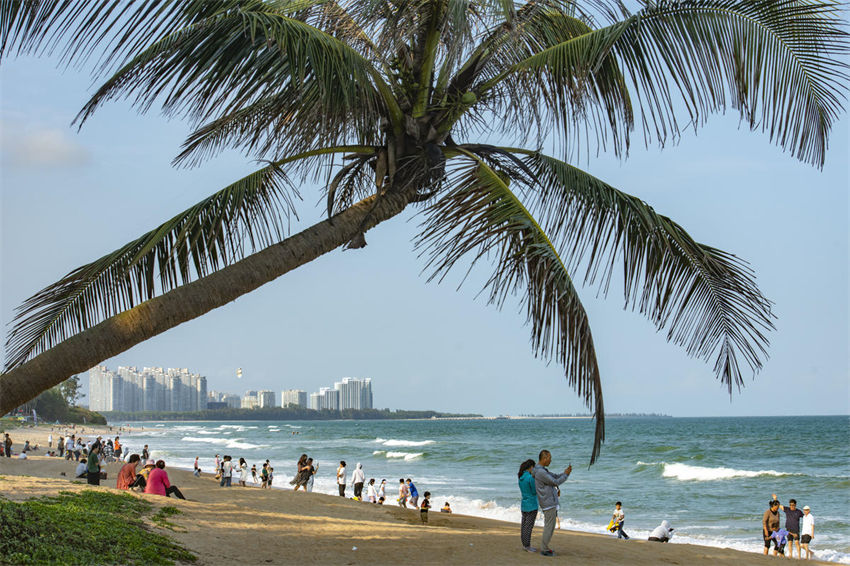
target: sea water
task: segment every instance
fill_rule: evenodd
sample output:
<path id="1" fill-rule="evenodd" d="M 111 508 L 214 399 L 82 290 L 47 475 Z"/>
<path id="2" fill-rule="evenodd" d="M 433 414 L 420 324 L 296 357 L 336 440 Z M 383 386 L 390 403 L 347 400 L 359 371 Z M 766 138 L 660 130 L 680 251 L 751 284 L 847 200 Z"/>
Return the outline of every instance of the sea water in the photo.
<path id="1" fill-rule="evenodd" d="M 313 492 L 336 494 L 335 473 L 340 460 L 347 461 L 349 482 L 356 463 L 362 463 L 366 478 L 387 479 L 387 504 L 395 505 L 400 478 L 412 478 L 420 493 L 430 490 L 435 510 L 449 500 L 455 512 L 515 522 L 520 520 L 517 472 L 521 461 L 536 457 L 544 447 L 552 452 L 551 472 L 559 472 L 572 463 L 573 474 L 561 488 L 560 513 L 562 528 L 603 534 L 617 500 L 622 501 L 626 515 L 625 530 L 633 538 L 642 539 L 665 518 L 676 528 L 672 543 L 687 543 L 762 552 L 761 519 L 773 492 L 784 503 L 795 497 L 799 507 L 809 505 L 816 524 L 812 547 L 818 559 L 850 564 L 850 416 L 827 417 L 674 418 L 608 418 L 605 441 L 598 463 L 588 467 L 594 424 L 590 419 L 428 420 L 390 421 L 275 421 L 126 423 L 145 430 L 121 436 L 125 446 L 138 453 L 148 443 L 153 457 L 165 459 L 170 466 L 190 469 L 196 455 L 204 472 L 212 472 L 215 454 L 230 454 L 237 463 L 240 456 L 259 469 L 267 458 L 275 469 L 275 486 L 289 490 L 299 454 L 306 453 L 320 463 Z"/>

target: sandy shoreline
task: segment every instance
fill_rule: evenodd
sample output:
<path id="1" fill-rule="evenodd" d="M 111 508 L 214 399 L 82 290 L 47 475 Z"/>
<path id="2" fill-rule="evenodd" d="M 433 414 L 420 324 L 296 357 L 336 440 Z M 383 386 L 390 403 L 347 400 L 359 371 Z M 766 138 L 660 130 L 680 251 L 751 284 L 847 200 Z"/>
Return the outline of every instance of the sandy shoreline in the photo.
<path id="1" fill-rule="evenodd" d="M 431 511 L 429 525 L 421 526 L 418 512 L 388 505 L 383 507 L 322 494 L 251 488 L 221 488 L 209 474 L 197 479 L 189 471 L 167 468 L 173 484 L 178 485 L 189 501 L 140 495 L 159 505 L 172 505 L 184 512 L 171 520 L 186 531 L 163 531 L 199 556 L 198 565 L 214 565 L 230 559 L 245 565 L 306 563 L 311 564 L 487 564 L 556 563 L 651 566 L 656 564 L 713 565 L 776 564 L 779 559 L 735 550 L 683 544 L 665 545 L 636 540 L 620 541 L 607 536 L 562 530 L 556 531 L 551 545 L 558 555 L 551 559 L 521 551 L 518 524 L 455 514 L 449 516 Z M 33 456 L 27 460 L 0 458 L 0 496 L 15 500 L 91 488 L 83 482 L 72 481 L 75 463 L 43 456 Z M 19 449 L 26 439 L 46 447 L 50 426 L 9 430 Z M 109 479 L 93 489 L 113 489 L 120 463 L 106 465 Z M 117 428 L 99 427 L 85 427 L 85 435 L 115 436 Z M 538 545 L 542 529 L 536 526 L 532 543 Z"/>

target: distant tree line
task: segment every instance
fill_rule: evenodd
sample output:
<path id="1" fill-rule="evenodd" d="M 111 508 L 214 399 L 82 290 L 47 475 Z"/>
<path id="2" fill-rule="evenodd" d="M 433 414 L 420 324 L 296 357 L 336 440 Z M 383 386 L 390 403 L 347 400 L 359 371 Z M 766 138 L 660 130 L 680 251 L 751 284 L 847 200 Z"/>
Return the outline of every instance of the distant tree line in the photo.
<path id="1" fill-rule="evenodd" d="M 423 419 L 453 417 L 481 417 L 477 414 L 453 414 L 428 410 L 420 411 L 373 409 L 316 410 L 290 406 L 285 408 L 277 407 L 246 409 L 229 408 L 187 412 L 146 411 L 142 412 L 102 412 L 109 421 L 210 420 L 216 421 L 227 420 L 237 421 L 242 420 L 379 420 L 406 419 Z"/>
<path id="2" fill-rule="evenodd" d="M 44 421 L 83 424 L 106 424 L 106 418 L 99 413 L 77 406 L 77 402 L 84 396 L 81 391 L 81 386 L 78 376 L 75 375 L 59 385 L 45 391 L 33 400 L 18 407 L 12 414 L 19 413 L 25 416 L 31 416 L 34 409 L 39 419 Z"/>

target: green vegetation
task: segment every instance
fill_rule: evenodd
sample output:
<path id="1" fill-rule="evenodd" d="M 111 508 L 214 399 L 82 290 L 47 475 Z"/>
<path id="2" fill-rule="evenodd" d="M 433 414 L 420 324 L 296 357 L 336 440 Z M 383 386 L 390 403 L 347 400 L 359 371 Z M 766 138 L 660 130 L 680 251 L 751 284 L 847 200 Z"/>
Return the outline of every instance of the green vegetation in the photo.
<path id="1" fill-rule="evenodd" d="M 370 409 L 362 410 L 346 409 L 341 411 L 333 410 L 318 410 L 296 407 L 272 407 L 270 408 L 244 409 L 231 408 L 190 412 L 105 412 L 104 415 L 111 421 L 204 420 L 235 420 L 367 420 L 425 419 L 455 417 L 480 417 L 480 414 L 453 414 L 428 410 L 416 411 L 381 409 Z"/>
<path id="2" fill-rule="evenodd" d="M 57 496 L 14 502 L 0 499 L 0 564 L 84 564 L 88 565 L 111 564 L 172 564 L 176 561 L 191 562 L 196 560 L 195 556 L 166 537 L 148 530 L 144 518 L 151 510 L 152 504 L 127 494 L 116 494 L 88 490 L 76 493 L 62 492 Z M 163 518 L 174 514 L 165 507 L 153 519 L 162 514 Z"/>
<path id="3" fill-rule="evenodd" d="M 172 506 L 164 506 L 155 513 L 151 519 L 155 523 L 159 526 L 174 531 L 184 531 L 185 529 L 169 521 L 168 518 L 183 513 L 180 510 Z"/>
<path id="4" fill-rule="evenodd" d="M 99 413 L 77 406 L 76 403 L 84 396 L 81 392 L 80 379 L 75 375 L 58 385 L 45 391 L 33 400 L 18 407 L 24 415 L 29 416 L 34 409 L 39 418 L 44 421 L 83 424 L 107 424 L 105 417 Z"/>

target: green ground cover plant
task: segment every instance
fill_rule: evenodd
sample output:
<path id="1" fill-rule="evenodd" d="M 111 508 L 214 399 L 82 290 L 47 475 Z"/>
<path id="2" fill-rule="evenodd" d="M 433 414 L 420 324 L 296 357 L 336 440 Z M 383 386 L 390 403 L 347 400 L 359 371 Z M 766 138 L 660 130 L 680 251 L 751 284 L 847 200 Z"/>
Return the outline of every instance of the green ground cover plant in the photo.
<path id="1" fill-rule="evenodd" d="M 194 562 L 197 557 L 167 537 L 151 531 L 146 524 L 153 507 L 149 502 L 127 495 L 88 490 L 75 493 L 62 491 L 56 496 L 46 497 L 17 502 L 0 499 L 0 564 L 49 564 L 53 565 L 76 564 L 96 565 L 107 564 L 146 564 L 169 565 L 178 562 Z M 164 518 L 177 513 L 159 511 L 151 520 L 160 515 Z"/>

